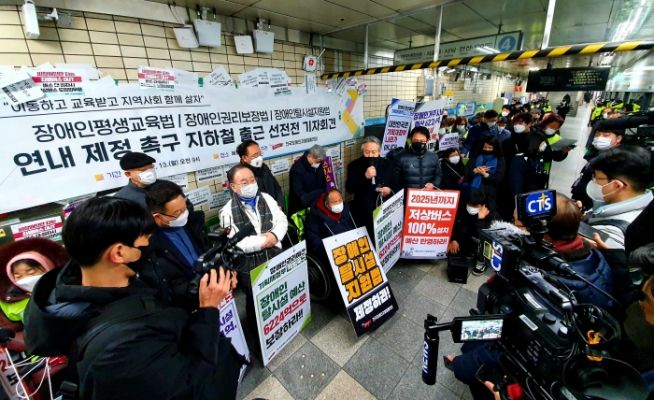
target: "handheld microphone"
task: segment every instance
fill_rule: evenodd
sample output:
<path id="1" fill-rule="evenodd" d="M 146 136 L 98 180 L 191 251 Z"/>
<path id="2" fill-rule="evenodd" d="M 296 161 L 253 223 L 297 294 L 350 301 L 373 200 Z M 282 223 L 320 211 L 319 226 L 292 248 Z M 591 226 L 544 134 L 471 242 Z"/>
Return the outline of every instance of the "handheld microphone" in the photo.
<path id="1" fill-rule="evenodd" d="M 369 166 L 375 167 L 375 160 L 373 159 L 369 159 Z M 371 179 L 372 185 L 375 186 L 376 186 L 376 178 L 374 175 Z"/>
<path id="2" fill-rule="evenodd" d="M 425 321 L 425 329 L 423 347 L 423 355 L 422 378 L 423 382 L 428 385 L 433 385 L 436 383 L 437 371 L 437 364 L 439 345 L 439 331 L 430 331 L 427 327 L 435 322 L 435 318 L 429 314 L 428 317 Z"/>

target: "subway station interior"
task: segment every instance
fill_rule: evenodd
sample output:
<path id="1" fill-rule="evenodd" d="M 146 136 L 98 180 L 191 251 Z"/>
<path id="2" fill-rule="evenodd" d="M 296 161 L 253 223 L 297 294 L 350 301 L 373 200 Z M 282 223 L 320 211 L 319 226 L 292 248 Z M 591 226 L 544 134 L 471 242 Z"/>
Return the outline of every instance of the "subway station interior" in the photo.
<path id="1" fill-rule="evenodd" d="M 654 0 L 0 0 L 0 172 L 0 399 L 245 399 L 249 400 L 654 399 L 654 201 Z M 140 296 L 143 303 L 120 311 L 112 305 Z M 177 302 L 178 285 L 181 278 L 185 297 Z M 35 272 L 20 275 L 18 265 Z"/>

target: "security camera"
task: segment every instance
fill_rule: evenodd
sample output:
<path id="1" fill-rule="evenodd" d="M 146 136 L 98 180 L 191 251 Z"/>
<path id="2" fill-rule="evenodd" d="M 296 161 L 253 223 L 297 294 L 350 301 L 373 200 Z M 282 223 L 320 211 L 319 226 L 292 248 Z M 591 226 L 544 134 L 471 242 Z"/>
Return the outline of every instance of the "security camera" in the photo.
<path id="1" fill-rule="evenodd" d="M 24 32 L 27 39 L 38 39 L 40 33 L 37 13 L 35 4 L 34 4 L 33 0 L 26 0 L 22 7 L 23 21 Z"/>

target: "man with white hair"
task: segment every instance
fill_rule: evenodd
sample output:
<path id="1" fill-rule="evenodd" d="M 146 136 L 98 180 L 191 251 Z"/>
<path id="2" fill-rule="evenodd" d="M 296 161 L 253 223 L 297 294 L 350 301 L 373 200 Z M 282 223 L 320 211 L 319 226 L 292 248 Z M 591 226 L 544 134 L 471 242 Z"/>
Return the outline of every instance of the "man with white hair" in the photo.
<path id="1" fill-rule="evenodd" d="M 352 214 L 359 226 L 365 225 L 371 238 L 374 237 L 373 220 L 372 211 L 393 194 L 397 184 L 391 162 L 385 158 L 381 157 L 381 142 L 377 137 L 368 136 L 363 139 L 361 147 L 363 155 L 350 163 L 347 167 L 347 173 L 346 190 L 354 196 L 351 206 Z"/>
<path id="2" fill-rule="evenodd" d="M 327 184 L 323 166 L 323 161 L 326 155 L 325 149 L 318 145 L 314 145 L 301 157 L 292 166 L 290 172 L 289 208 L 288 213 L 289 216 L 312 205 L 320 195 L 327 190 Z"/>

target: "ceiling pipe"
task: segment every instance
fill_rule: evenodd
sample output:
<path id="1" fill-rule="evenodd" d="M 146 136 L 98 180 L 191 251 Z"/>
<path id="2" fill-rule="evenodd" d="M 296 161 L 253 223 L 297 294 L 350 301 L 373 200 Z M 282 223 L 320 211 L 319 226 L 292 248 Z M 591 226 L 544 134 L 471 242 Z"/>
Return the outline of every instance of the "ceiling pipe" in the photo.
<path id="1" fill-rule="evenodd" d="M 440 66 L 445 66 L 452 67 L 460 65 L 474 65 L 484 63 L 539 58 L 551 58 L 574 55 L 590 55 L 599 53 L 632 51 L 641 50 L 649 50 L 654 48 L 654 40 L 643 40 L 641 41 L 628 41 L 615 43 L 611 42 L 604 42 L 585 44 L 562 46 L 544 49 L 525 50 L 507 53 L 483 55 L 462 58 L 448 59 L 440 61 L 427 61 L 422 63 L 397 65 L 324 74 L 320 77 L 324 80 L 353 76 L 370 75 L 428 68 L 436 68 Z"/>

